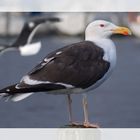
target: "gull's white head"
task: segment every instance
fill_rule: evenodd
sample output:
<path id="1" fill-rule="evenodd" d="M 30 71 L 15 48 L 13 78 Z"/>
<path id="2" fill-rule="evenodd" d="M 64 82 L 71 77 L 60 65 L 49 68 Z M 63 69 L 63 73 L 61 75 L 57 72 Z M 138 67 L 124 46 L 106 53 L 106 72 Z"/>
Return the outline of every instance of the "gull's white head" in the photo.
<path id="1" fill-rule="evenodd" d="M 103 20 L 97 20 L 93 22 L 88 25 L 85 32 L 85 36 L 86 40 L 90 39 L 89 40 L 96 38 L 108 38 L 111 37 L 109 36 L 113 34 L 117 34 L 130 35 L 131 33 L 131 32 L 128 28 L 124 27 L 121 27 L 114 24 L 110 22 Z"/>

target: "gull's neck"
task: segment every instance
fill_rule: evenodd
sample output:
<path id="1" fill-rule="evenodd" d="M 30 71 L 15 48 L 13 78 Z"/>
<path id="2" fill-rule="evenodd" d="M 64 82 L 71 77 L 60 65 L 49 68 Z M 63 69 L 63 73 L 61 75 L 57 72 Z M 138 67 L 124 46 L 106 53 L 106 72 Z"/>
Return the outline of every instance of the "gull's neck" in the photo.
<path id="1" fill-rule="evenodd" d="M 111 46 L 109 47 L 113 46 L 114 47 L 115 46 L 113 42 L 110 38 L 103 38 L 96 36 L 92 37 L 94 36 L 85 36 L 85 41 L 90 41 L 94 43 L 100 47 L 104 49 L 106 47 L 108 47 Z"/>
<path id="2" fill-rule="evenodd" d="M 110 38 L 101 37 L 97 36 L 85 36 L 85 40 L 88 41 L 96 42 L 109 41 L 109 40 L 112 41 Z"/>
<path id="3" fill-rule="evenodd" d="M 116 48 L 113 42 L 110 38 L 105 38 L 97 37 L 93 36 L 95 37 L 92 36 L 92 37 L 87 36 L 89 37 L 85 37 L 86 42 L 87 41 L 91 41 L 96 45 L 104 50 L 104 55 L 103 59 L 107 61 L 111 62 L 111 66 L 113 69 L 116 64 Z"/>

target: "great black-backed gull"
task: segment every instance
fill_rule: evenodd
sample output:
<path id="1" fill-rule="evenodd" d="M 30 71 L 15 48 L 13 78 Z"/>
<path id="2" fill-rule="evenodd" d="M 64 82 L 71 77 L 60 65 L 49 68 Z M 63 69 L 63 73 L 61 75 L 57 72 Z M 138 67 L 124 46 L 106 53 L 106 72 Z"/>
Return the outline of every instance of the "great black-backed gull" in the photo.
<path id="1" fill-rule="evenodd" d="M 54 51 L 46 56 L 41 63 L 37 65 L 34 69 L 22 78 L 20 82 L 14 85 L 5 88 L 0 91 L 2 97 L 8 97 L 13 101 L 19 101 L 23 99 L 36 92 L 46 92 L 52 94 L 64 94 L 68 96 L 70 118 L 70 122 L 73 123 L 72 115 L 71 100 L 71 94 L 75 94 L 82 93 L 83 95 L 83 102 L 84 116 L 85 118 L 83 126 L 86 127 L 98 127 L 95 125 L 90 124 L 88 118 L 87 105 L 87 101 L 85 93 L 96 88 L 102 84 L 111 74 L 116 64 L 116 50 L 115 46 L 113 42 L 109 37 L 113 34 L 131 35 L 131 33 L 129 29 L 125 27 L 116 26 L 116 25 L 110 22 L 102 20 L 98 20 L 93 22 L 88 25 L 85 31 L 85 40 L 80 42 L 68 45 L 60 49 Z"/>

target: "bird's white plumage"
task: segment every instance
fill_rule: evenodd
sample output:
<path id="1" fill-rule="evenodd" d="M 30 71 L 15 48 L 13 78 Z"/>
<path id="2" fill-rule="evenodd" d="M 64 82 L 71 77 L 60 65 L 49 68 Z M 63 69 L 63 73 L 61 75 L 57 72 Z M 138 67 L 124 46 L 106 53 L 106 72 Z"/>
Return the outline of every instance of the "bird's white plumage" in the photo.
<path id="1" fill-rule="evenodd" d="M 21 81 L 22 81 L 27 84 L 29 85 L 33 85 L 44 84 L 51 83 L 48 81 L 41 81 L 33 79 L 32 79 L 27 75 L 28 76 L 24 76 Z"/>
<path id="2" fill-rule="evenodd" d="M 47 63 L 46 64 L 50 62 L 50 61 L 54 59 L 54 57 L 50 57 L 52 58 L 46 58 L 43 60 Z"/>
<path id="3" fill-rule="evenodd" d="M 32 95 L 34 93 L 26 93 L 22 94 L 16 94 L 10 97 L 10 100 L 14 101 L 12 102 L 17 102 L 22 100 Z"/>
<path id="4" fill-rule="evenodd" d="M 60 51 L 55 54 L 58 55 L 62 53 L 61 51 Z"/>
<path id="5" fill-rule="evenodd" d="M 97 20 L 93 22 L 88 25 L 85 31 L 85 35 L 87 39 L 88 38 L 90 40 L 92 40 L 94 38 L 101 38 L 99 39 L 103 38 L 101 39 L 105 38 L 109 38 L 113 33 L 112 29 L 115 29 L 119 27 L 115 25 L 110 22 L 102 20 Z"/>
<path id="6" fill-rule="evenodd" d="M 98 46 L 102 48 L 104 50 L 104 54 L 103 59 L 109 62 L 110 62 L 112 70 L 115 66 L 116 64 L 116 48 L 114 44 L 111 39 L 105 39 L 107 38 L 103 39 L 94 39 L 90 41 L 92 41 Z"/>
<path id="7" fill-rule="evenodd" d="M 46 81 L 41 81 L 33 79 L 32 79 L 27 75 L 28 76 L 24 76 L 21 81 L 22 83 L 22 81 L 27 84 L 29 85 L 33 85 L 44 84 L 53 84 L 53 83 L 54 82 Z M 65 86 L 67 88 L 73 88 L 73 86 L 72 85 L 59 82 L 58 82 L 54 83 L 54 84 L 59 85 Z M 17 88 L 19 88 L 18 85 Z"/>
<path id="8" fill-rule="evenodd" d="M 18 94 L 10 95 L 7 93 L 1 93 L 0 95 L 0 99 L 4 97 L 7 99 L 4 101 L 9 101 L 10 100 L 14 102 L 17 102 L 22 100 L 28 97 L 34 93 L 28 93 Z"/>
<path id="9" fill-rule="evenodd" d="M 20 54 L 23 56 L 35 55 L 36 54 L 40 51 L 41 47 L 41 42 L 37 42 L 37 43 L 28 44 L 24 46 L 19 47 Z"/>
<path id="10" fill-rule="evenodd" d="M 64 86 L 67 88 L 72 88 L 75 87 L 69 84 L 58 82 L 56 84 Z"/>

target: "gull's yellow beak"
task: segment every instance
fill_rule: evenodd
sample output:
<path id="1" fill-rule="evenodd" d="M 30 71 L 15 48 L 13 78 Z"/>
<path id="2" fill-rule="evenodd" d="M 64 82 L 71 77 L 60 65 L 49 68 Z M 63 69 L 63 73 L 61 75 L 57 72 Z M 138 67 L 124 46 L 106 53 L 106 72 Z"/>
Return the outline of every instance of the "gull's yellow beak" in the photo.
<path id="1" fill-rule="evenodd" d="M 117 28 L 113 29 L 112 28 L 113 34 L 118 34 L 127 35 L 131 35 L 132 34 L 130 30 L 128 28 L 124 27 L 120 27 L 118 26 Z"/>

